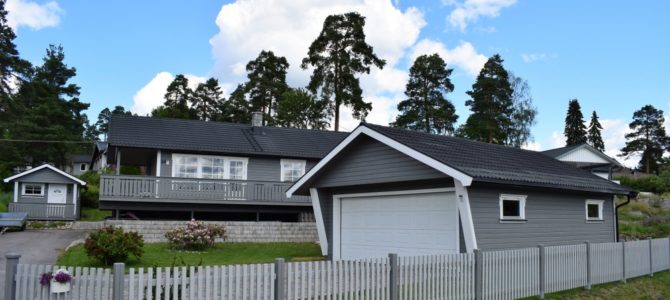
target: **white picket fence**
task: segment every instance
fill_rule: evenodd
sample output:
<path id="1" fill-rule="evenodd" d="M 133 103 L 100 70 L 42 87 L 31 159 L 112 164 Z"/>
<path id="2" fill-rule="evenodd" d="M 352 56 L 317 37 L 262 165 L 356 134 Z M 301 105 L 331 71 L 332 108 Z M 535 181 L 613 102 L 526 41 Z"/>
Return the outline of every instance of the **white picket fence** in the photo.
<path id="1" fill-rule="evenodd" d="M 389 299 L 395 294 L 397 299 L 418 300 L 459 299 L 514 299 L 626 279 L 670 269 L 670 238 L 618 243 L 605 243 L 539 247 L 457 254 L 409 257 L 398 257 L 394 264 L 389 257 L 351 261 L 323 261 L 241 265 L 163 268 L 128 268 L 127 274 L 114 276 L 110 269 L 18 264 L 15 274 L 16 293 L 14 300 L 78 299 L 149 300 L 157 299 L 228 300 L 271 300 L 354 299 L 358 300 Z M 73 276 L 71 291 L 65 294 L 50 294 L 48 287 L 42 287 L 39 282 L 40 274 L 65 267 Z M 123 291 L 113 296 L 114 278 L 122 282 Z"/>

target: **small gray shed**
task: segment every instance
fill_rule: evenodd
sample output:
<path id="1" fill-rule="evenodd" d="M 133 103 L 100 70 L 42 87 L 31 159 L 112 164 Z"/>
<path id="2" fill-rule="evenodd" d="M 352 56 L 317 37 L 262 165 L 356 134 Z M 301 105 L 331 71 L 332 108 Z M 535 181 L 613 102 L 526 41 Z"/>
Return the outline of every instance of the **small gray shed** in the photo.
<path id="1" fill-rule="evenodd" d="M 80 187 L 86 185 L 85 182 L 50 165 L 46 164 L 4 179 L 4 183 L 13 182 L 14 190 L 12 202 L 9 205 L 9 212 L 28 212 L 28 219 L 39 220 L 75 220 L 79 218 L 80 214 L 80 208 L 79 191 Z"/>

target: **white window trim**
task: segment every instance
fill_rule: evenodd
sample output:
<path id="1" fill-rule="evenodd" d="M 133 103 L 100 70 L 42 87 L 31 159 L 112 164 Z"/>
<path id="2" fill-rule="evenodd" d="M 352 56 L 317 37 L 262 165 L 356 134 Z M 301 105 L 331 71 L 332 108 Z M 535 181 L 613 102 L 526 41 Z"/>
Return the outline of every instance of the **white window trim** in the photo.
<path id="1" fill-rule="evenodd" d="M 195 179 L 220 180 L 222 179 L 206 178 L 202 177 L 200 160 L 206 158 L 215 158 L 224 160 L 224 180 L 230 180 L 230 168 L 229 161 L 243 161 L 243 178 L 238 180 L 247 180 L 248 158 L 242 157 L 217 156 L 209 155 L 188 154 L 178 153 L 172 153 L 172 176 L 174 177 L 177 172 L 176 168 L 177 168 L 176 160 L 178 157 L 189 156 L 194 156 L 198 158 L 198 162 L 197 166 L 196 175 Z"/>
<path id="2" fill-rule="evenodd" d="M 527 197 L 528 196 L 524 195 L 500 194 L 499 199 L 499 217 L 501 221 L 526 221 L 525 209 L 526 201 Z M 520 217 L 503 216 L 503 200 L 508 200 L 519 201 L 520 203 L 519 209 L 520 209 Z"/>
<path id="3" fill-rule="evenodd" d="M 302 173 L 301 177 L 304 176 L 306 167 L 306 162 L 305 160 L 287 159 L 280 159 L 280 180 L 281 182 L 285 182 L 284 165 L 286 163 L 296 163 L 301 165 Z"/>
<path id="4" fill-rule="evenodd" d="M 80 166 L 80 171 L 87 171 L 88 169 L 88 165 L 85 163 L 81 163 Z"/>
<path id="5" fill-rule="evenodd" d="M 22 186 L 21 194 L 22 196 L 31 197 L 43 197 L 45 194 L 45 184 L 35 183 L 25 183 L 25 182 L 21 184 Z M 41 186 L 41 190 L 40 188 L 41 193 L 39 194 L 26 194 L 26 186 L 29 185 L 36 185 Z"/>
<path id="6" fill-rule="evenodd" d="M 588 199 L 585 202 L 585 217 L 587 221 L 602 221 L 604 220 L 603 211 L 604 204 L 604 200 L 600 200 Z M 592 204 L 598 205 L 598 207 L 599 217 L 595 218 L 590 218 L 588 215 L 588 205 L 591 205 L 589 204 L 594 205 Z"/>

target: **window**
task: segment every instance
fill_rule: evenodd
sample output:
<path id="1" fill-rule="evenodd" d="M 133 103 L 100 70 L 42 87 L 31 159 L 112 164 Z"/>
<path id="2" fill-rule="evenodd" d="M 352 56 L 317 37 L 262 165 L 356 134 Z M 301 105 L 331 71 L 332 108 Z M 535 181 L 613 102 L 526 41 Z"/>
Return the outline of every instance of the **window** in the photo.
<path id="1" fill-rule="evenodd" d="M 42 184 L 29 183 L 25 183 L 24 182 L 23 187 L 22 195 L 29 196 L 44 196 L 44 185 Z"/>
<path id="2" fill-rule="evenodd" d="M 293 182 L 297 180 L 304 175 L 306 162 L 303 160 L 297 160 L 283 159 L 280 161 L 281 165 L 281 176 L 280 180 L 283 182 Z"/>
<path id="3" fill-rule="evenodd" d="M 603 207 L 604 201 L 602 200 L 586 200 L 585 206 L 586 220 L 589 221 L 599 221 L 603 220 Z"/>
<path id="4" fill-rule="evenodd" d="M 86 171 L 87 169 L 87 164 L 83 163 L 81 164 L 80 165 L 80 171 Z"/>
<path id="5" fill-rule="evenodd" d="M 173 158 L 172 173 L 174 177 L 191 178 L 224 179 L 246 180 L 246 170 L 248 158 L 240 158 L 216 156 L 196 155 L 173 154 Z"/>
<path id="6" fill-rule="evenodd" d="M 525 221 L 525 208 L 526 196 L 522 195 L 513 195 L 502 194 L 500 197 L 500 204 L 499 202 L 500 209 L 500 220 L 518 220 Z"/>

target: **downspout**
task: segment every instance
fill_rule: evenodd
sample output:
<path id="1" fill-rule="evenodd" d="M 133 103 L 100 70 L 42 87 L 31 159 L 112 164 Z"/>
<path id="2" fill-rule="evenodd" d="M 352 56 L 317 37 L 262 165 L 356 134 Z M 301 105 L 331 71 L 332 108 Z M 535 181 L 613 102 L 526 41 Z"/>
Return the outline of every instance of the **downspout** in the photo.
<path id="1" fill-rule="evenodd" d="M 616 238 L 616 242 L 618 242 L 620 241 L 619 232 L 619 213 L 618 215 L 619 208 L 624 206 L 630 203 L 631 194 L 630 196 L 630 194 L 626 196 L 627 198 L 626 202 L 620 204 L 615 207 L 615 215 L 616 219 L 615 228 Z"/>

